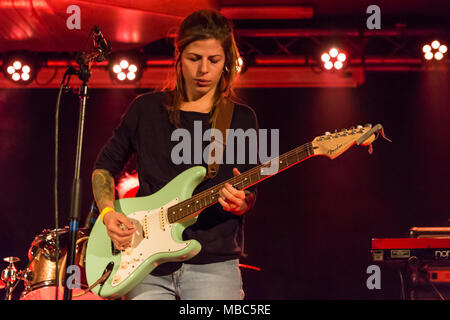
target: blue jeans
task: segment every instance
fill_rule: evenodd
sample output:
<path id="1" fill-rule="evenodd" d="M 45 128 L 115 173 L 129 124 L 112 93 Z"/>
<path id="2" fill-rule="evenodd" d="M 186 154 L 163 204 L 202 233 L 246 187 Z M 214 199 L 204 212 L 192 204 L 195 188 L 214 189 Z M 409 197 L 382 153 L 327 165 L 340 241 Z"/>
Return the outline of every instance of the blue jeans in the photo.
<path id="1" fill-rule="evenodd" d="M 143 281 L 127 294 L 126 299 L 137 300 L 174 300 L 178 297 L 183 300 L 243 300 L 244 296 L 241 273 L 239 267 L 239 260 L 235 259 L 221 262 L 206 264 L 182 264 L 181 268 L 169 275 L 161 276 L 148 275 Z"/>

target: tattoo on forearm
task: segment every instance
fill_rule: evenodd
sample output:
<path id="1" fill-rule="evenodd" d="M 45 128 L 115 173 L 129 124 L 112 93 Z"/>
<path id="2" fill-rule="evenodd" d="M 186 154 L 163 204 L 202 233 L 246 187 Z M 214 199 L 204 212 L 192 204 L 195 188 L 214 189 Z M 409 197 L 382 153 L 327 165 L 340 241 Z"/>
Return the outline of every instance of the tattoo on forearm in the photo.
<path id="1" fill-rule="evenodd" d="M 114 201 L 114 179 L 107 170 L 98 169 L 93 172 L 92 179 L 92 186 L 95 199 L 100 210 L 110 203 Z"/>

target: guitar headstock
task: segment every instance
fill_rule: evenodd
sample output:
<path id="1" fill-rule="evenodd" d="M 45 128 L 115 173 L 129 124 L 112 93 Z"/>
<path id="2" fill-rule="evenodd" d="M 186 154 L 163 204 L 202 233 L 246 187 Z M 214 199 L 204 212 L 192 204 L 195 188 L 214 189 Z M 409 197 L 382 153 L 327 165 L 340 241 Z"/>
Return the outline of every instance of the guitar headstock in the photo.
<path id="1" fill-rule="evenodd" d="M 325 135 L 319 136 L 314 139 L 312 143 L 315 156 L 316 155 L 322 155 L 327 156 L 332 159 L 336 158 L 348 149 L 354 144 L 369 145 L 376 139 L 375 134 L 382 128 L 381 125 L 377 125 L 373 128 L 371 124 L 367 124 L 363 126 L 361 125 L 347 129 L 337 130 L 333 133 L 329 132 L 325 132 Z"/>

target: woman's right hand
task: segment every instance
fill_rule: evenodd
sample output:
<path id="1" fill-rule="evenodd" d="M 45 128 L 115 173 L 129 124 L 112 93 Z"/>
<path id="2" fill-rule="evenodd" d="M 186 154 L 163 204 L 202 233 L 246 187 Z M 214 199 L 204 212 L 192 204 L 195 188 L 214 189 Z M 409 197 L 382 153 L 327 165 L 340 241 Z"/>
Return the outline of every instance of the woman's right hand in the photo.
<path id="1" fill-rule="evenodd" d="M 117 249 L 122 251 L 128 248 L 131 244 L 133 237 L 133 235 L 136 230 L 132 223 L 124 214 L 114 211 L 110 211 L 105 214 L 103 218 L 103 222 L 107 230 L 109 236 Z"/>

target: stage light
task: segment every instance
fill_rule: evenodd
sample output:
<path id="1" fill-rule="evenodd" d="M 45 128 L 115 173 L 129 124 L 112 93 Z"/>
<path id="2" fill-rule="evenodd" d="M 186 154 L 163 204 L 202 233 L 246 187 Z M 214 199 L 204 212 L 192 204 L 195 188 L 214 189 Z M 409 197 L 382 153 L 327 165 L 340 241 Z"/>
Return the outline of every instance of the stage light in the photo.
<path id="1" fill-rule="evenodd" d="M 337 57 L 338 61 L 343 62 L 346 60 L 346 56 L 345 53 L 339 53 Z"/>
<path id="2" fill-rule="evenodd" d="M 337 49 L 336 48 L 332 48 L 329 52 L 330 56 L 334 58 L 337 57 L 338 53 L 339 53 Z"/>
<path id="3" fill-rule="evenodd" d="M 117 76 L 118 79 L 122 81 L 125 80 L 126 76 L 124 72 L 120 72 Z"/>
<path id="4" fill-rule="evenodd" d="M 29 74 L 31 70 L 29 66 L 28 65 L 24 65 L 22 68 L 22 72 L 25 74 Z"/>
<path id="5" fill-rule="evenodd" d="M 237 73 L 241 73 L 243 71 L 244 67 L 244 61 L 242 57 L 238 57 L 237 61 L 236 68 Z"/>
<path id="6" fill-rule="evenodd" d="M 20 61 L 14 61 L 12 66 L 17 70 L 21 69 L 22 65 Z"/>
<path id="7" fill-rule="evenodd" d="M 130 83 L 138 81 L 142 75 L 143 64 L 143 60 L 139 57 L 131 55 L 120 55 L 122 56 L 117 55 L 114 57 L 110 58 L 109 65 L 109 71 L 111 78 L 117 82 Z"/>
<path id="8" fill-rule="evenodd" d="M 446 45 L 442 44 L 441 43 L 441 42 L 437 40 L 433 40 L 431 44 L 425 44 L 422 48 L 422 52 L 423 50 L 425 60 L 429 61 L 434 59 L 435 60 L 439 60 L 437 61 L 444 59 L 446 53 L 448 49 Z"/>
<path id="9" fill-rule="evenodd" d="M 335 70 L 340 70 L 344 68 L 344 64 L 347 59 L 347 55 L 343 52 L 341 52 L 338 48 L 334 47 L 327 52 L 322 53 L 320 57 L 320 58 L 322 62 L 322 67 L 326 70 L 330 71 Z"/>
<path id="10" fill-rule="evenodd" d="M 443 55 L 442 53 L 438 51 L 439 52 L 437 52 L 434 54 L 434 58 L 437 60 L 439 60 L 443 59 Z"/>
<path id="11" fill-rule="evenodd" d="M 131 64 L 128 68 L 129 72 L 135 73 L 137 72 L 137 68 L 136 66 L 132 64 L 132 66 Z"/>
<path id="12" fill-rule="evenodd" d="M 425 55 L 425 59 L 428 60 L 434 59 L 432 58 L 434 57 L 433 53 L 430 52 L 426 52 Z"/>
<path id="13" fill-rule="evenodd" d="M 426 53 L 431 51 L 431 46 L 427 44 L 428 45 L 424 45 L 423 48 L 423 52 Z"/>
<path id="14" fill-rule="evenodd" d="M 330 61 L 326 61 L 324 65 L 325 69 L 330 70 L 333 68 L 333 63 Z"/>
<path id="15" fill-rule="evenodd" d="M 251 50 L 240 50 L 235 65 L 236 76 L 242 75 L 246 73 L 248 69 L 258 65 L 256 56 L 258 51 L 254 50 L 250 49 Z"/>
<path id="16" fill-rule="evenodd" d="M 16 70 L 13 66 L 8 66 L 7 69 L 8 74 L 13 75 L 11 74 L 15 73 L 15 69 Z"/>
<path id="17" fill-rule="evenodd" d="M 127 75 L 127 79 L 131 81 L 135 79 L 135 77 L 136 77 L 134 72 L 128 72 Z"/>
<path id="18" fill-rule="evenodd" d="M 343 67 L 343 63 L 340 61 L 336 61 L 334 64 L 334 68 L 338 70 L 339 70 Z"/>
<path id="19" fill-rule="evenodd" d="M 114 65 L 113 69 L 114 73 L 120 73 L 122 70 L 122 68 L 118 65 Z"/>
<path id="20" fill-rule="evenodd" d="M 24 85 L 28 84 L 33 81 L 37 73 L 40 64 L 38 59 L 36 59 L 34 55 L 25 53 L 11 53 L 6 55 L 6 57 L 3 62 L 3 72 L 6 78 L 12 81 L 12 82 Z"/>
<path id="21" fill-rule="evenodd" d="M 440 46 L 440 42 L 436 40 L 432 42 L 431 47 L 434 49 L 438 49 Z"/>
<path id="22" fill-rule="evenodd" d="M 331 57 L 330 56 L 328 53 L 324 53 L 323 55 L 322 53 L 321 59 L 324 63 L 325 62 L 329 61 Z"/>
<path id="23" fill-rule="evenodd" d="M 123 60 L 121 60 L 119 65 L 121 65 L 119 66 L 123 69 L 127 69 L 129 65 L 128 61 L 125 59 Z"/>

